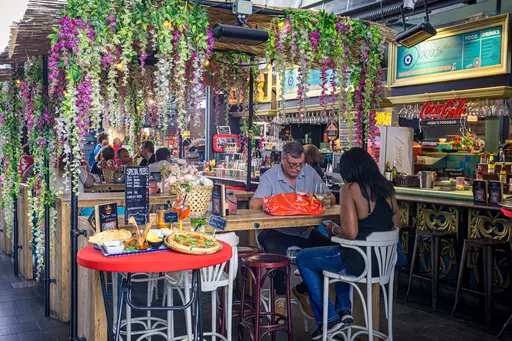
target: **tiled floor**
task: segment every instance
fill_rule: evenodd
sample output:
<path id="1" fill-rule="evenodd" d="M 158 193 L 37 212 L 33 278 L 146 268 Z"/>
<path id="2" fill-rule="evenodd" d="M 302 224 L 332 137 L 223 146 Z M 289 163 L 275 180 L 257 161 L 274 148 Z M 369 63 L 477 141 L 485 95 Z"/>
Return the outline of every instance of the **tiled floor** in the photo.
<path id="1" fill-rule="evenodd" d="M 69 326 L 54 319 L 45 319 L 44 314 L 43 287 L 37 284 L 33 281 L 27 281 L 20 277 L 13 276 L 13 266 L 10 257 L 0 253 L 0 341 L 60 341 L 69 340 Z"/>
<path id="2" fill-rule="evenodd" d="M 430 294 L 416 289 L 411 294 L 411 303 L 404 304 L 402 300 L 395 300 L 394 309 L 394 341 L 498 341 L 495 337 L 508 312 L 495 315 L 496 324 L 490 332 L 486 332 L 481 319 L 483 312 L 481 306 L 469 304 L 460 306 L 458 316 L 464 315 L 464 319 L 449 317 L 451 303 L 449 298 L 439 305 L 439 312 L 433 313 L 429 305 Z M 0 253 L 0 341 L 26 341 L 69 340 L 69 326 L 53 319 L 44 319 L 44 307 L 42 286 L 13 275 L 11 259 Z M 295 305 L 293 314 L 294 332 L 293 340 L 300 341 L 311 340 L 310 334 L 304 333 L 304 321 Z M 141 303 L 145 300 L 145 288 L 135 287 L 134 301 Z M 205 321 L 205 329 L 209 331 L 210 321 L 209 304 L 204 301 Z M 176 316 L 177 335 L 184 334 L 182 316 Z M 512 329 L 504 336 L 503 341 L 512 341 Z M 310 333 L 315 329 L 313 321 L 308 321 Z M 237 320 L 235 320 L 233 335 L 236 339 Z M 278 335 L 277 340 L 288 340 L 282 335 Z M 153 336 L 152 341 L 163 340 Z M 106 341 L 104 340 L 87 340 L 91 341 Z M 205 301 L 210 297 L 206 295 Z"/>

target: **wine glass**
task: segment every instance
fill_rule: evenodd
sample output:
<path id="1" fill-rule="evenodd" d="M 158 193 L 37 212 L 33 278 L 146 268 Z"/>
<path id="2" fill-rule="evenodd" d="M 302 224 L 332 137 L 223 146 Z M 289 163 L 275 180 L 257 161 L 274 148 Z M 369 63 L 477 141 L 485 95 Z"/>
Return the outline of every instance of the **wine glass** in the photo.
<path id="1" fill-rule="evenodd" d="M 321 182 L 315 185 L 315 192 L 314 194 L 317 199 L 323 204 L 324 199 L 327 195 L 327 187 L 325 183 Z"/>

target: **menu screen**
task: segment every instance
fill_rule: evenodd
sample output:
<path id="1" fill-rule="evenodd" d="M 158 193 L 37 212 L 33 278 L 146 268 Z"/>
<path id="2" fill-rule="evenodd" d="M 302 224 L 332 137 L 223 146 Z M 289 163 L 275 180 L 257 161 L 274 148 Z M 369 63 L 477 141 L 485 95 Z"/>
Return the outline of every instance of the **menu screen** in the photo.
<path id="1" fill-rule="evenodd" d="M 125 210 L 125 224 L 128 224 L 128 219 L 133 216 L 139 226 L 146 224 L 149 220 L 149 167 L 126 167 Z"/>

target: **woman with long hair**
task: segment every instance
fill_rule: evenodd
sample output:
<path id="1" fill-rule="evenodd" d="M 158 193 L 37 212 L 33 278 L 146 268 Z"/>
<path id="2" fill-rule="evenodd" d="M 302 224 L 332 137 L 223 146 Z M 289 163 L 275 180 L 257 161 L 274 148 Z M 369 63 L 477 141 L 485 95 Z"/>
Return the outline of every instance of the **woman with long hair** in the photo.
<path id="1" fill-rule="evenodd" d="M 330 235 L 351 240 L 364 240 L 373 232 L 391 231 L 395 226 L 400 226 L 400 216 L 393 186 L 380 172 L 376 163 L 366 151 L 360 148 L 352 148 L 341 156 L 339 171 L 345 183 L 340 194 L 340 225 L 330 222 L 326 228 Z M 312 336 L 314 340 L 322 338 L 322 316 L 323 280 L 322 271 L 326 270 L 332 272 L 358 276 L 364 271 L 364 260 L 356 250 L 341 247 L 340 245 L 304 249 L 297 255 L 296 262 L 301 275 L 309 290 L 310 299 L 318 327 Z M 350 300 L 350 285 L 346 283 L 336 283 L 336 303 L 335 307 L 329 300 L 328 313 L 328 333 L 331 334 L 350 325 L 353 321 L 351 314 L 352 306 Z M 376 265 L 372 269 L 379 269 Z"/>
<path id="2" fill-rule="evenodd" d="M 317 173 L 322 179 L 324 175 L 322 168 L 322 167 L 324 163 L 324 158 L 317 147 L 316 146 L 311 144 L 308 144 L 304 146 L 305 154 L 305 163 L 311 166 Z"/>

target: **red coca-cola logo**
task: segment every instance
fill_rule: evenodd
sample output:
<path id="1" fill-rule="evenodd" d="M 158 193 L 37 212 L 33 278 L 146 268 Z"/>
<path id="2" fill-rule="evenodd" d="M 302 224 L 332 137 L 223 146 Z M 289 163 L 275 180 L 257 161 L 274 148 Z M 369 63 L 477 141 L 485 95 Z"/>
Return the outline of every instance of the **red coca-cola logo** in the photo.
<path id="1" fill-rule="evenodd" d="M 433 104 L 429 101 L 424 102 L 421 107 L 419 115 L 421 120 L 451 119 L 462 118 L 466 114 L 466 110 L 465 105 L 468 101 L 467 99 L 456 99 L 450 100 L 442 104 Z"/>

